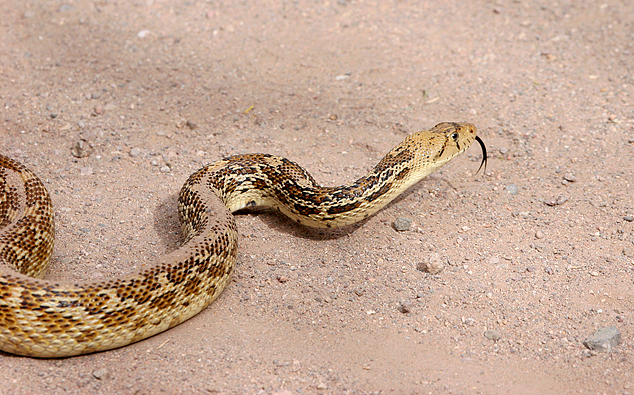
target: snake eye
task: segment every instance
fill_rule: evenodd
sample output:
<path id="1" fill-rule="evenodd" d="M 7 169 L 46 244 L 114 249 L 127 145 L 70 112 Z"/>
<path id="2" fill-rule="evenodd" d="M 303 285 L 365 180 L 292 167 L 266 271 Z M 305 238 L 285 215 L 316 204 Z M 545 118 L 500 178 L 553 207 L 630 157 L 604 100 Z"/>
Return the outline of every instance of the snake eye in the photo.
<path id="1" fill-rule="evenodd" d="M 455 133 L 452 133 L 450 137 L 455 141 L 453 142 L 458 142 L 459 137 L 459 133 L 457 132 L 453 132 Z"/>

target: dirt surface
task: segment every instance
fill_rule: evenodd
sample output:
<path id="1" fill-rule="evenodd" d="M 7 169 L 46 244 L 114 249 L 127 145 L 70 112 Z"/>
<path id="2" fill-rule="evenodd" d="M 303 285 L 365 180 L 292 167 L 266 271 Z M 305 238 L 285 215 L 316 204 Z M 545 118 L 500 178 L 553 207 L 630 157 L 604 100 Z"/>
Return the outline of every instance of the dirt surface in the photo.
<path id="1" fill-rule="evenodd" d="M 449 120 L 476 123 L 491 155 L 486 172 L 475 175 L 481 155 L 477 145 L 360 225 L 328 232 L 304 228 L 268 211 L 237 215 L 241 248 L 233 281 L 214 304 L 186 323 L 147 340 L 113 351 L 59 360 L 40 360 L 0 354 L 0 394 L 443 394 L 569 393 L 628 394 L 634 392 L 634 282 L 634 96 L 634 4 L 630 1 L 354 1 L 217 2 L 211 1 L 1 1 L 0 64 L 2 122 L 0 151 L 28 165 L 46 182 L 56 208 L 57 238 L 50 278 L 69 281 L 118 276 L 178 247 L 180 239 L 175 196 L 188 175 L 206 163 L 236 153 L 264 152 L 285 156 L 303 165 L 323 184 L 341 184 L 361 176 L 409 133 Z M 609 353 L 588 351 L 581 342 L 599 328 L 614 326 L 621 332 L 621 343 Z M 400 216 L 414 221 L 409 231 L 397 232 L 391 225 Z M 444 269 L 435 275 L 417 269 L 427 262 Z"/>

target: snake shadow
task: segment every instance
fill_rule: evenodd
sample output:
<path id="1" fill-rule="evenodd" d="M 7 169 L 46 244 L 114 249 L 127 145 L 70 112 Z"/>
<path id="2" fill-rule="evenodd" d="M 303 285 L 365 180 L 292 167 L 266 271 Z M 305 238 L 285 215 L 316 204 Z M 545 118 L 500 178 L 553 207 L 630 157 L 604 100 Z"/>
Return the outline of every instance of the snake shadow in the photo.
<path id="1" fill-rule="evenodd" d="M 174 193 L 162 199 L 154 211 L 154 228 L 163 246 L 165 246 L 168 252 L 178 249 L 182 244 L 184 240 L 184 237 L 181 231 L 178 209 L 178 194 Z"/>
<path id="2" fill-rule="evenodd" d="M 338 228 L 329 229 L 325 228 L 313 228 L 299 224 L 272 208 L 260 207 L 256 208 L 246 208 L 233 214 L 237 216 L 246 215 L 256 215 L 267 226 L 278 231 L 295 237 L 313 240 L 326 240 L 337 239 L 348 235 L 363 227 L 366 222 L 375 216 L 373 215 L 357 223 Z M 154 226 L 159 238 L 169 252 L 180 247 L 184 239 L 181 232 L 178 211 L 178 194 L 172 194 L 161 200 L 154 212 Z M 422 187 L 422 183 L 418 183 L 407 190 L 393 200 L 386 208 L 403 201 Z M 455 189 L 450 183 L 443 178 L 435 179 L 431 176 L 426 179 L 433 182 L 446 181 L 450 187 Z"/>

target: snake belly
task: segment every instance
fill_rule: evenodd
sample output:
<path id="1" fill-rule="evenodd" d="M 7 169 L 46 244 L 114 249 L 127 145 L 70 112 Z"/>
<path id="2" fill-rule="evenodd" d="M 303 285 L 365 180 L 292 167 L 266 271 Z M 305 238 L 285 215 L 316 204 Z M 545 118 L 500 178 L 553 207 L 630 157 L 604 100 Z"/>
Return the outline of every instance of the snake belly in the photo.
<path id="1" fill-rule="evenodd" d="M 46 272 L 53 248 L 54 235 L 53 210 L 50 197 L 43 183 L 32 171 L 13 159 L 0 155 L 0 351 L 34 357 L 65 357 L 107 350 L 127 345 L 162 332 L 196 315 L 218 297 L 229 281 L 237 256 L 237 227 L 232 213 L 245 207 L 264 206 L 276 208 L 293 220 L 306 226 L 328 228 L 343 226 L 357 222 L 375 213 L 408 188 L 462 153 L 476 140 L 483 148 L 483 164 L 486 160 L 486 149 L 474 126 L 466 123 L 442 123 L 429 130 L 412 134 L 390 152 L 366 175 L 352 183 L 338 187 L 320 187 L 307 171 L 288 159 L 265 154 L 238 155 L 207 165 L 190 176 L 180 191 L 178 208 L 185 242 L 178 249 L 127 275 L 103 280 L 71 283 L 54 282 L 41 278 Z"/>

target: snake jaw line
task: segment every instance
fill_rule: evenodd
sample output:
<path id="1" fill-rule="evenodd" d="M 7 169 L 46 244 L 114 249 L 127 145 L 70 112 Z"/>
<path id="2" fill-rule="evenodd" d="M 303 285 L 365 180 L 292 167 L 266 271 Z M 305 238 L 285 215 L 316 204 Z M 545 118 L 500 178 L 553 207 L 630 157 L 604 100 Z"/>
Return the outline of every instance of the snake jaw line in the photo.
<path id="1" fill-rule="evenodd" d="M 190 176 L 179 194 L 179 212 L 185 241 L 180 248 L 154 262 L 140 265 L 140 269 L 126 276 L 84 283 L 56 283 L 29 277 L 45 272 L 52 250 L 54 236 L 53 211 L 49 195 L 41 181 L 27 168 L 15 161 L 0 155 L 0 296 L 0 350 L 32 357 L 66 357 L 121 347 L 164 331 L 194 316 L 217 298 L 230 280 L 237 254 L 237 227 L 232 212 L 246 207 L 267 206 L 275 208 L 297 222 L 307 226 L 326 228 L 345 226 L 362 220 L 374 214 L 403 192 L 462 153 L 476 140 L 482 148 L 485 171 L 487 159 L 486 148 L 474 125 L 466 123 L 440 123 L 431 129 L 412 134 L 390 152 L 366 175 L 351 183 L 337 187 L 321 187 L 308 172 L 290 160 L 266 154 L 239 155 L 210 164 Z"/>

